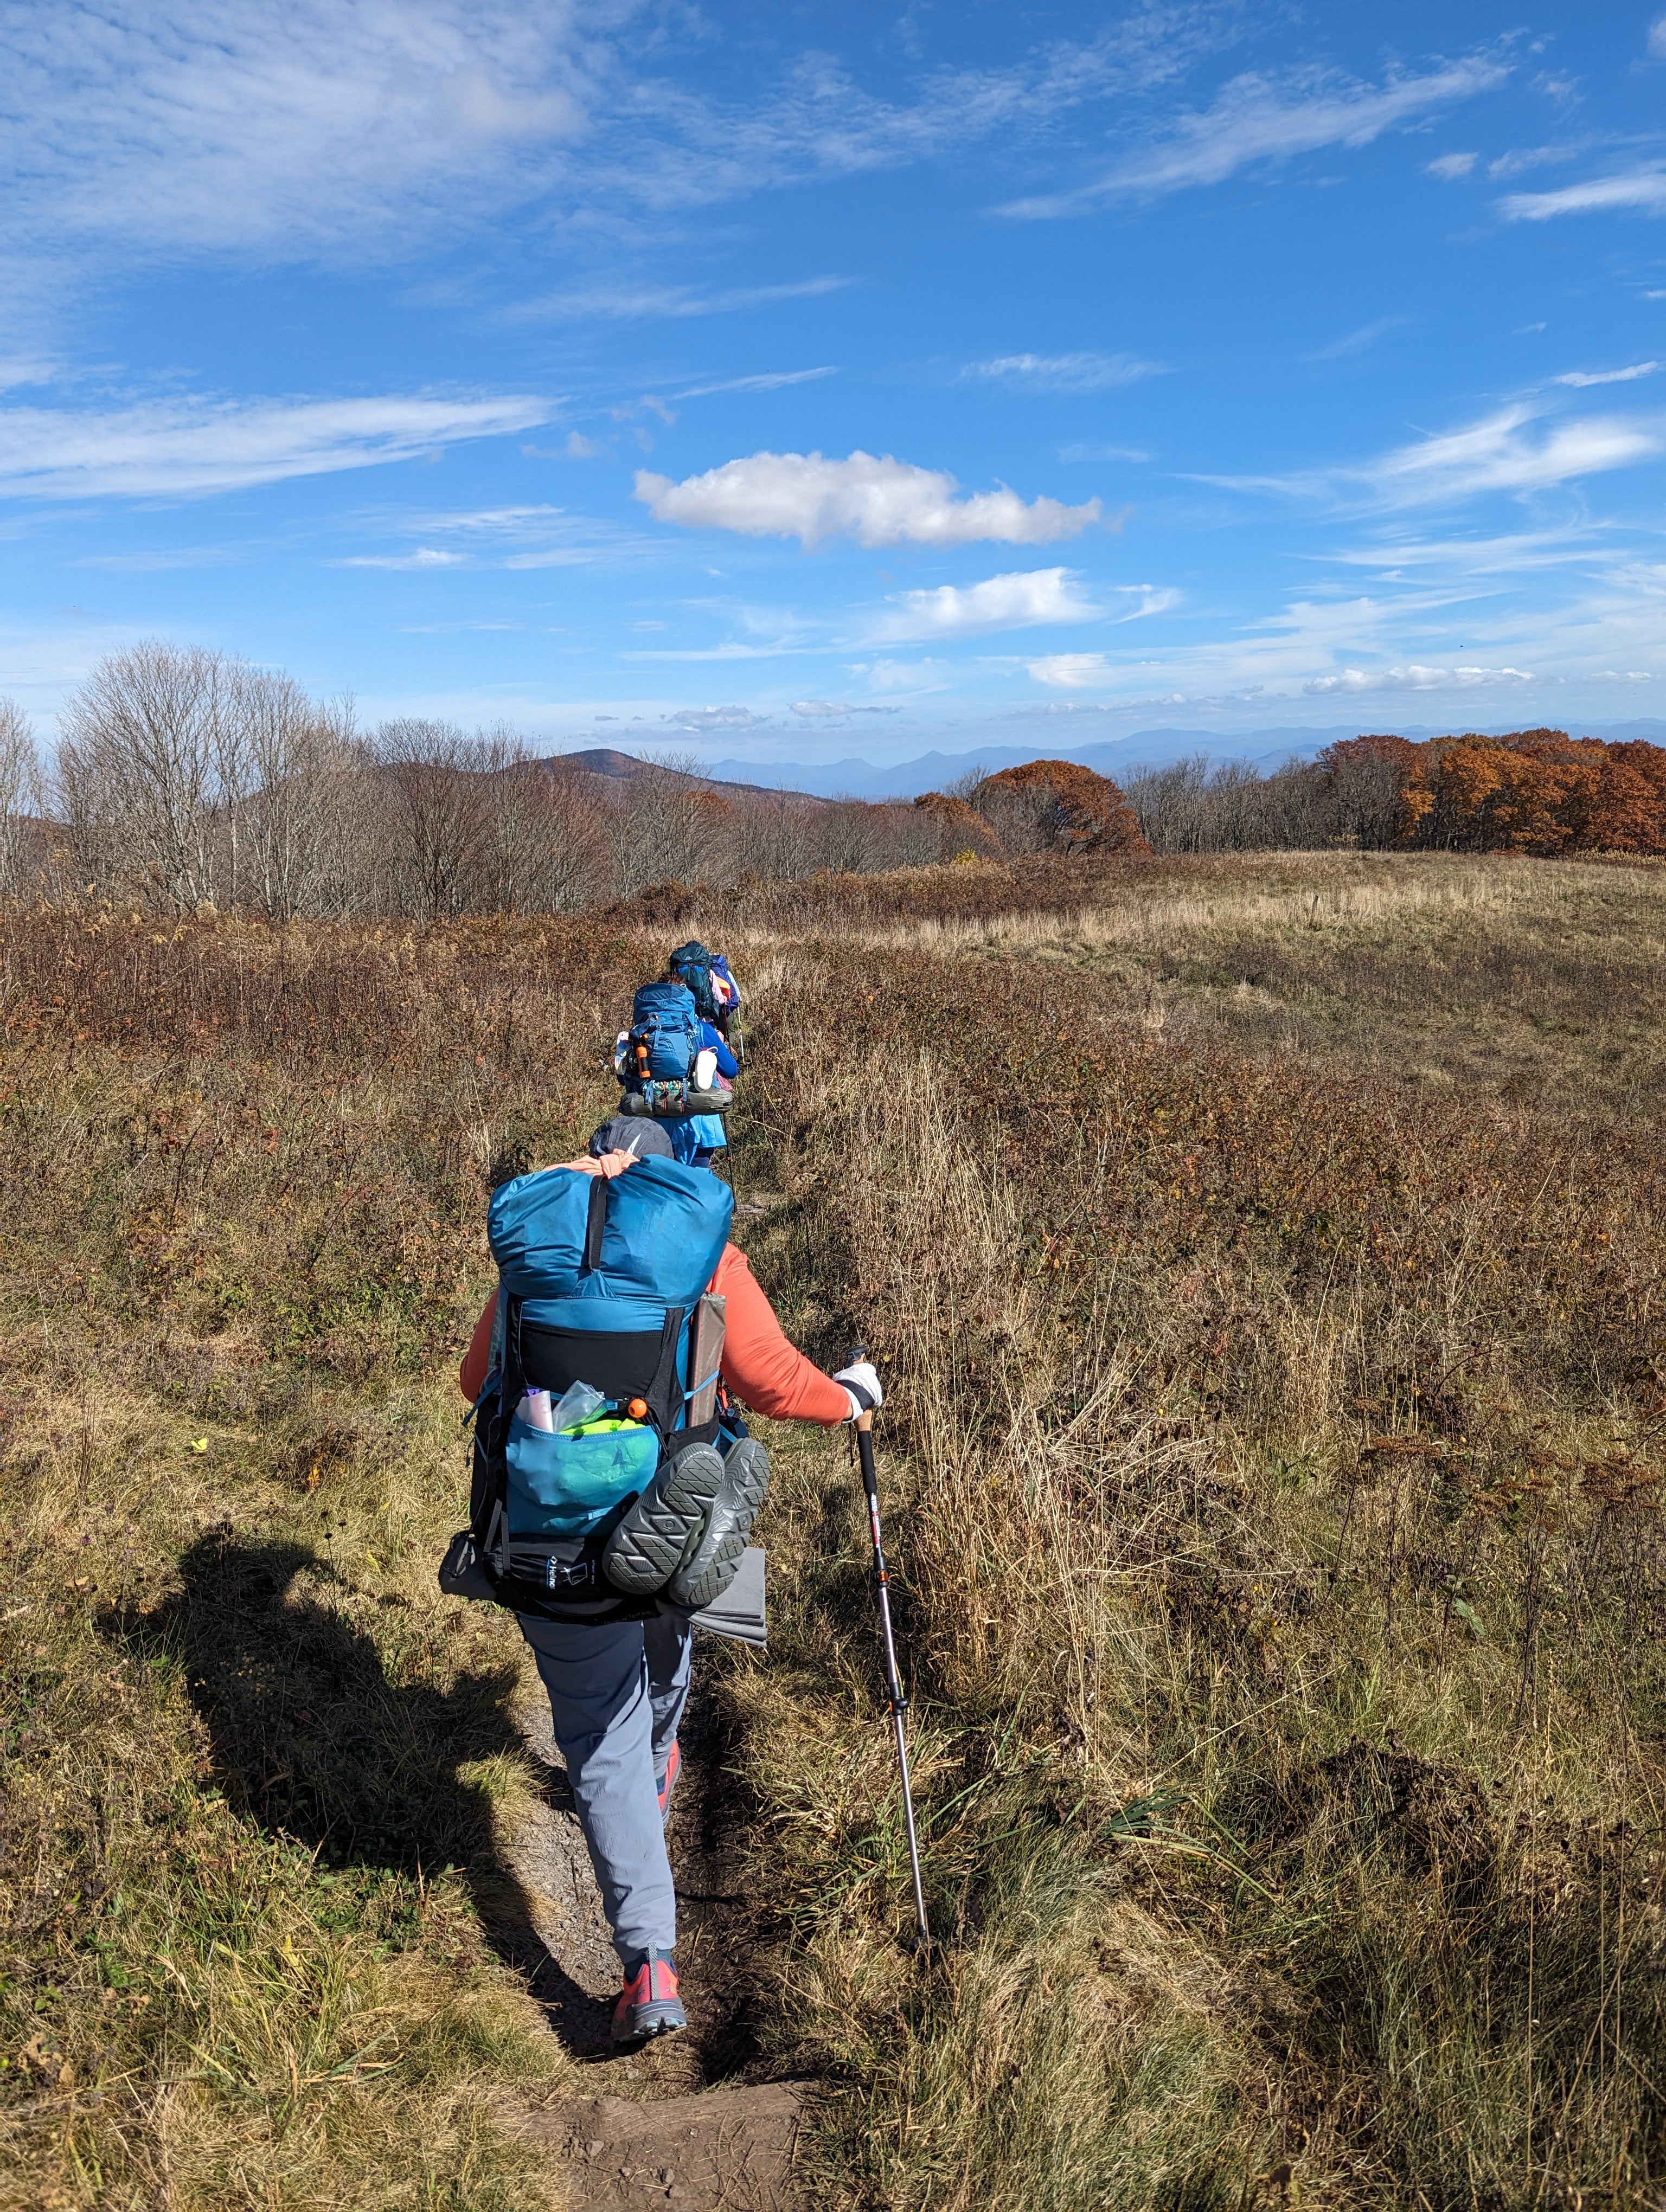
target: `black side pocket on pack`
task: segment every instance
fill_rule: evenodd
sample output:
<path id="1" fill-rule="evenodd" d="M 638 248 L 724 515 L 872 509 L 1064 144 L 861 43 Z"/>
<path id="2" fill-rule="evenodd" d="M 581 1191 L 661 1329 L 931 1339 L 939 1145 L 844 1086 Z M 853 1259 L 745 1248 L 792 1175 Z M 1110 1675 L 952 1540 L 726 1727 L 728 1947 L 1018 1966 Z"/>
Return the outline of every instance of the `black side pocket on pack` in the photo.
<path id="1" fill-rule="evenodd" d="M 495 1584 L 486 1571 L 472 1533 L 465 1529 L 454 1535 L 437 1571 L 441 1593 L 449 1596 L 491 1602 L 500 1602 Z"/>

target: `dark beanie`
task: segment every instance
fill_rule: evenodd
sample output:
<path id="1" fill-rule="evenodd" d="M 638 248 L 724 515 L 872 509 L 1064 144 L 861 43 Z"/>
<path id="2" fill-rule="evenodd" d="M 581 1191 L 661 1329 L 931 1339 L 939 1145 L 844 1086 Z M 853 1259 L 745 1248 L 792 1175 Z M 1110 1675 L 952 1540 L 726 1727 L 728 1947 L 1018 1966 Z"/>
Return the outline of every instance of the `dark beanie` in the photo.
<path id="1" fill-rule="evenodd" d="M 618 1115 L 600 1125 L 592 1134 L 588 1146 L 590 1155 L 599 1158 L 611 1152 L 622 1151 L 640 1158 L 657 1157 L 675 1158 L 674 1149 L 667 1133 L 651 1119 Z"/>

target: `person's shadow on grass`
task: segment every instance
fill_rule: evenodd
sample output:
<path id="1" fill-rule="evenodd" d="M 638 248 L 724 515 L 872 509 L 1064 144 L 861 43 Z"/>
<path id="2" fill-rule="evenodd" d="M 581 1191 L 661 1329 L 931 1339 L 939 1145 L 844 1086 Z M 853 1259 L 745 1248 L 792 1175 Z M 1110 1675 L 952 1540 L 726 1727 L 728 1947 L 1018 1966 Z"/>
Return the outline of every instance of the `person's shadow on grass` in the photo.
<path id="1" fill-rule="evenodd" d="M 224 1525 L 205 1531 L 180 1559 L 184 1588 L 154 1613 L 112 1615 L 106 1627 L 119 1640 L 177 1655 L 210 1739 L 215 1780 L 234 1810 L 311 1848 L 322 1867 L 433 1877 L 449 1866 L 461 1869 L 492 1948 L 526 1977 L 560 2039 L 576 2057 L 597 2056 L 608 2047 L 609 2004 L 590 1997 L 557 1965 L 538 1933 L 523 1887 L 494 1849 L 490 1798 L 464 1771 L 499 1753 L 527 1752 L 510 1705 L 518 1676 L 512 1664 L 455 1674 L 447 1690 L 424 1680 L 422 1665 L 398 1666 L 400 1641 L 417 1663 L 423 1632 L 394 1606 L 380 1641 L 328 1601 L 345 1586 L 329 1561 L 301 1542 L 243 1540 Z M 539 1778 L 558 1793 L 565 1780 L 545 1772 Z M 395 1656 L 392 1680 L 383 1650 Z"/>

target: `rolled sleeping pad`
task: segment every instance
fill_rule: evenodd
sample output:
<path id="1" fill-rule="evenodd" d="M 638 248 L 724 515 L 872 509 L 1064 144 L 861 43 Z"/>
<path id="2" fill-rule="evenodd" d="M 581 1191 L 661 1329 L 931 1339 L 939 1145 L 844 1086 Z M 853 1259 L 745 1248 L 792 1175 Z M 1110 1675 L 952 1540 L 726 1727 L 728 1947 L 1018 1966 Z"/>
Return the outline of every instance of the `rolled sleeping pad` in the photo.
<path id="1" fill-rule="evenodd" d="M 722 1115 L 733 1103 L 733 1091 L 728 1087 L 702 1091 L 688 1085 L 685 1093 L 682 1086 L 666 1083 L 650 1093 L 633 1090 L 623 1092 L 618 1111 L 626 1115 L 659 1119 L 684 1119 L 703 1115 Z"/>

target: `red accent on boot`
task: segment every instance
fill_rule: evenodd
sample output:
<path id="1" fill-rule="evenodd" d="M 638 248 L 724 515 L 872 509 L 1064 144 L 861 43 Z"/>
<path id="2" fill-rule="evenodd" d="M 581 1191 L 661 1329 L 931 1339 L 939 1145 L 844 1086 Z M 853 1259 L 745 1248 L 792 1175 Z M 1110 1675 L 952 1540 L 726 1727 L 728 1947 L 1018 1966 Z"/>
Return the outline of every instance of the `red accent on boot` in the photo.
<path id="1" fill-rule="evenodd" d="M 687 2017 L 680 2002 L 676 1971 L 670 1959 L 651 1948 L 641 1966 L 628 1976 L 612 2021 L 612 2039 L 616 2045 L 629 2044 L 685 2027 Z"/>

